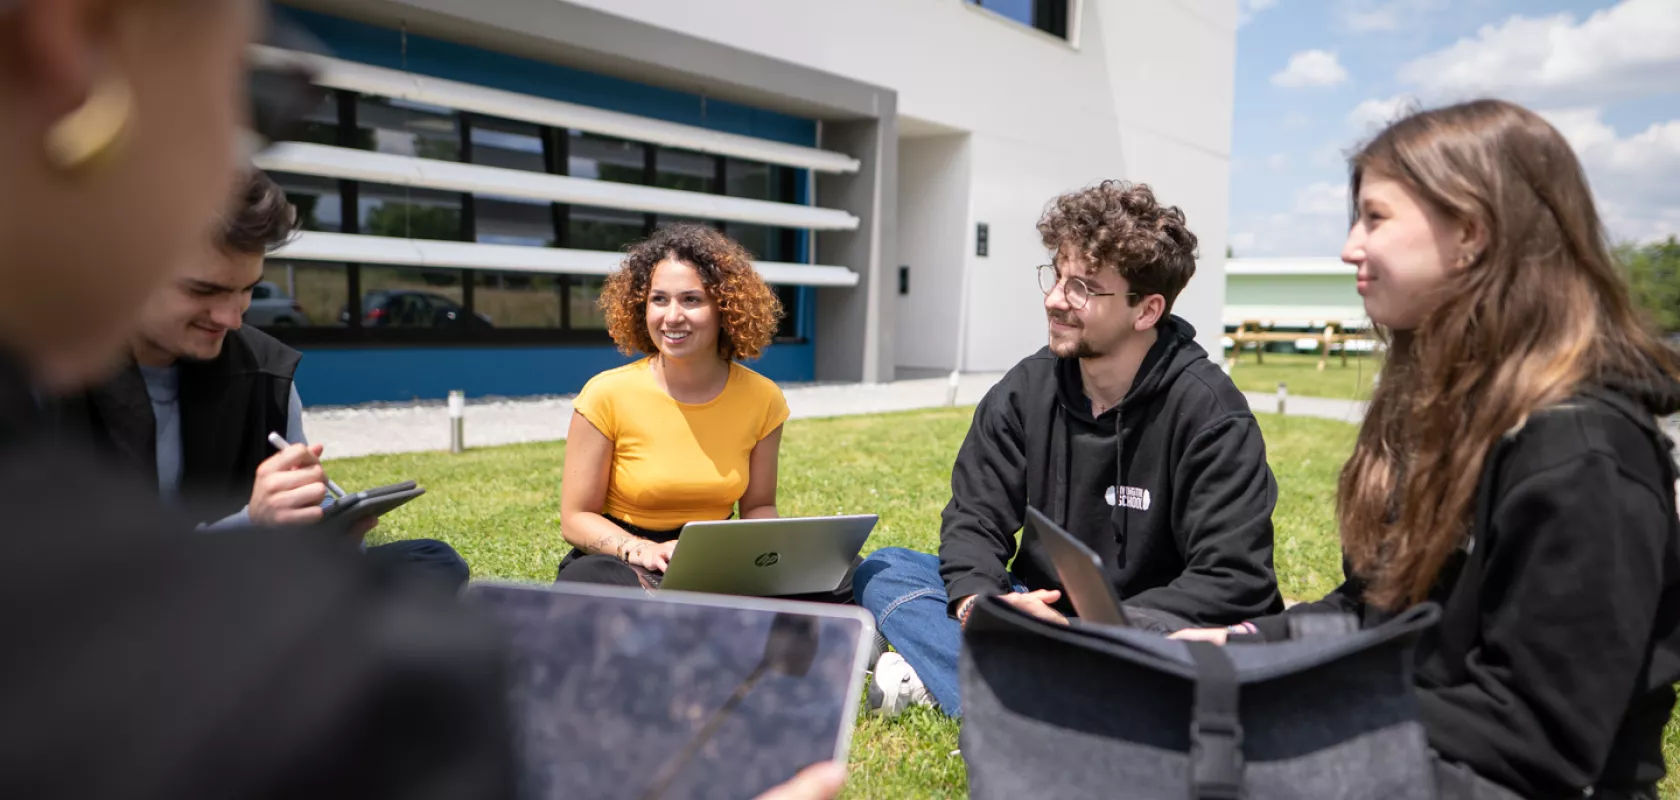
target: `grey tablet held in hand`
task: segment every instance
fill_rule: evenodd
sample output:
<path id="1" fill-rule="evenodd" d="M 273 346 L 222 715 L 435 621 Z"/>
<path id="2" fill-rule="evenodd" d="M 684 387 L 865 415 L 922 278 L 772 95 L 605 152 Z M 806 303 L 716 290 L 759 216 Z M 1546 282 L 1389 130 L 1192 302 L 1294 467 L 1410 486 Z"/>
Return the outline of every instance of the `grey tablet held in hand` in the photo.
<path id="1" fill-rule="evenodd" d="M 1113 626 L 1130 626 L 1120 600 L 1106 574 L 1100 557 L 1092 550 L 1035 508 L 1028 506 L 1026 526 L 1030 534 L 1037 536 L 1048 552 L 1062 587 L 1080 620 Z"/>
<path id="2" fill-rule="evenodd" d="M 873 631 L 872 619 L 862 608 L 670 591 L 653 596 L 643 590 L 578 584 L 545 586 L 474 583 L 465 596 L 505 628 L 511 645 L 510 698 L 520 765 L 521 798 L 623 798 L 634 800 L 755 797 L 815 762 L 846 759 Z"/>
<path id="3" fill-rule="evenodd" d="M 347 494 L 325 507 L 323 520 L 350 522 L 383 515 L 425 493 L 425 489 L 417 486 L 413 480 Z"/>

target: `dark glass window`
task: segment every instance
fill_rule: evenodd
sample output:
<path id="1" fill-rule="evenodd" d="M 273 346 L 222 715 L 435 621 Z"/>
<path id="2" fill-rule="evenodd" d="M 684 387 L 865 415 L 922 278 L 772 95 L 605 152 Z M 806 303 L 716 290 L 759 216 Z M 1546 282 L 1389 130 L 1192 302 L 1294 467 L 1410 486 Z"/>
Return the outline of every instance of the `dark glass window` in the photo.
<path id="1" fill-rule="evenodd" d="M 554 242 L 554 227 L 553 206 L 548 203 L 480 195 L 474 197 L 474 217 L 477 241 L 482 243 L 533 246 L 552 246 Z"/>
<path id="2" fill-rule="evenodd" d="M 573 249 L 613 251 L 621 251 L 630 245 L 645 238 L 645 215 L 635 212 L 580 206 L 573 206 L 569 209 L 567 246 Z"/>
<path id="3" fill-rule="evenodd" d="M 715 192 L 718 164 L 717 157 L 688 151 L 660 148 L 657 153 L 655 186 L 663 188 L 702 193 Z"/>
<path id="4" fill-rule="evenodd" d="M 382 184 L 361 183 L 359 197 L 360 233 L 392 237 L 460 241 L 462 237 L 462 194 Z"/>
<path id="5" fill-rule="evenodd" d="M 252 302 L 244 316 L 244 323 L 261 328 L 341 327 L 349 321 L 341 314 L 347 299 L 346 270 L 344 264 L 272 259 L 265 263 L 262 281 L 252 292 Z"/>
<path id="6" fill-rule="evenodd" d="M 296 207 L 301 227 L 309 231 L 343 232 L 343 220 L 339 180 L 287 173 L 274 172 L 269 174 L 286 192 L 290 202 Z"/>
<path id="7" fill-rule="evenodd" d="M 328 91 L 318 107 L 305 116 L 303 125 L 293 140 L 326 145 L 338 145 L 339 111 L 339 98 L 336 92 Z"/>
<path id="8" fill-rule="evenodd" d="M 646 146 L 639 143 L 575 131 L 569 131 L 568 148 L 568 175 L 579 177 L 625 183 L 644 184 L 646 175 Z"/>
<path id="9" fill-rule="evenodd" d="M 1069 0 L 967 0 L 972 3 L 1014 20 L 1064 39 L 1068 37 Z"/>
<path id="10" fill-rule="evenodd" d="M 496 328 L 531 328 L 554 329 L 561 327 L 564 276 L 515 272 L 497 273 L 475 271 L 474 310 L 486 317 Z"/>
<path id="11" fill-rule="evenodd" d="M 570 321 L 572 330 L 604 330 L 606 326 L 605 316 L 598 304 L 605 278 L 590 276 L 573 276 L 570 292 Z"/>
<path id="12" fill-rule="evenodd" d="M 357 148 L 398 155 L 449 161 L 460 161 L 460 115 L 450 110 L 410 101 L 373 97 L 361 97 L 356 108 L 357 135 L 355 140 Z"/>
<path id="13" fill-rule="evenodd" d="M 794 170 L 790 168 L 730 158 L 727 167 L 726 194 L 730 196 L 790 203 L 799 202 L 799 198 L 794 197 Z"/>
<path id="14" fill-rule="evenodd" d="M 779 228 L 759 225 L 731 222 L 726 225 L 726 233 L 750 252 L 756 260 L 776 262 L 799 263 L 804 261 L 802 253 L 797 252 L 797 235 L 794 229 Z"/>
<path id="15" fill-rule="evenodd" d="M 472 163 L 495 167 L 540 172 L 546 172 L 541 130 L 537 125 L 478 117 L 473 117 L 470 130 Z"/>
<path id="16" fill-rule="evenodd" d="M 783 311 L 783 315 L 776 334 L 776 339 L 791 340 L 799 338 L 799 300 L 801 287 L 788 285 L 774 285 L 772 287 L 781 303 Z"/>
<path id="17" fill-rule="evenodd" d="M 490 322 L 468 312 L 463 306 L 462 271 L 405 267 L 363 266 L 360 271 L 363 294 L 361 302 L 363 328 L 440 328 L 465 329 L 490 327 Z M 343 316 L 348 322 L 348 311 L 343 311 Z"/>

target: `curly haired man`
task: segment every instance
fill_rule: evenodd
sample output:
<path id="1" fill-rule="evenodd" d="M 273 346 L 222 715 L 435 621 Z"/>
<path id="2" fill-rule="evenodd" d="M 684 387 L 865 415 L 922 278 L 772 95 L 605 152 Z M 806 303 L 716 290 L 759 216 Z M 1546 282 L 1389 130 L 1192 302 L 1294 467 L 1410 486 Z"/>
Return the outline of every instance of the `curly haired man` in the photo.
<path id="1" fill-rule="evenodd" d="M 879 656 L 869 694 L 870 708 L 891 716 L 911 705 L 937 705 L 949 715 L 960 716 L 957 667 L 962 625 L 977 598 L 994 594 L 1026 613 L 1061 623 L 1072 610 L 1040 542 L 1015 543 L 1028 505 L 1044 513 L 1095 551 L 1134 623 L 1158 630 L 1233 623 L 1283 607 L 1272 567 L 1274 484 L 1258 425 L 1241 393 L 1195 341 L 1193 328 L 1170 310 L 1194 272 L 1197 240 L 1179 208 L 1160 205 L 1149 186 L 1107 181 L 1054 199 L 1037 226 L 1051 262 L 1037 268 L 1049 330 L 1049 346 L 1020 362 L 981 402 L 952 470 L 952 497 L 943 513 L 939 556 L 892 548 L 873 553 L 857 571 L 854 590 L 896 652 Z"/>

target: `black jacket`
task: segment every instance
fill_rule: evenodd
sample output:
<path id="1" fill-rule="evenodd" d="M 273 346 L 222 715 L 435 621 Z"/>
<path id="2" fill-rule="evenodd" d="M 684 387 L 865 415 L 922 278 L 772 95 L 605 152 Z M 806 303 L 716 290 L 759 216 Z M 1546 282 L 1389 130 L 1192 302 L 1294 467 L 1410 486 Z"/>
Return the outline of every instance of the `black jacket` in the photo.
<path id="1" fill-rule="evenodd" d="M 1675 466 L 1653 416 L 1680 411 L 1680 386 L 1664 378 L 1639 386 L 1589 389 L 1559 406 L 1541 411 L 1493 449 L 1482 477 L 1470 537 L 1438 579 L 1430 599 L 1443 606 L 1442 622 L 1420 639 L 1416 672 L 1422 715 L 1432 745 L 1444 756 L 1529 797 L 1576 797 L 1589 785 L 1626 791 L 1655 783 L 1663 776 L 1662 733 L 1676 698 L 1671 684 L 1680 679 L 1680 516 L 1676 516 Z M 1363 625 L 1379 624 L 1393 615 L 1363 603 L 1364 583 L 1350 572 L 1345 583 L 1323 600 L 1255 621 L 1264 639 L 1288 638 L 1291 615 L 1339 611 L 1358 615 Z"/>
<path id="2" fill-rule="evenodd" d="M 267 437 L 271 431 L 286 435 L 288 405 L 300 353 L 258 330 L 248 327 L 228 332 L 221 353 L 212 361 L 180 361 L 179 399 L 182 458 L 181 505 L 200 519 L 219 519 L 241 509 L 249 500 L 258 466 L 275 452 Z M 63 435 L 88 438 L 93 445 L 130 470 L 151 477 L 156 488 L 156 420 L 139 367 L 130 364 L 112 379 L 82 395 L 57 402 L 54 412 Z"/>
<path id="3" fill-rule="evenodd" d="M 952 471 L 952 497 L 944 511 L 940 548 L 941 570 L 950 598 L 1009 591 L 1010 572 L 1029 588 L 1060 588 L 1052 563 L 1033 537 L 1024 538 L 1017 556 L 1015 535 L 1030 503 L 1099 553 L 1120 596 L 1129 604 L 1171 612 L 1200 624 L 1225 624 L 1283 608 L 1272 565 L 1274 486 L 1259 428 L 1242 394 L 1196 343 L 1190 324 L 1172 316 L 1159 327 L 1159 337 L 1120 406 L 1092 419 L 1075 359 L 1058 359 L 1045 350 L 1020 362 L 981 401 Z"/>
<path id="4" fill-rule="evenodd" d="M 10 568 L 0 588 L 0 798 L 510 797 L 513 772 L 502 646 L 492 627 L 431 582 L 409 580 L 366 559 L 337 531 L 253 531 L 236 536 L 193 535 L 187 518 L 173 518 L 157 504 L 156 485 L 49 437 L 21 368 L 0 357 L 0 523 Z"/>

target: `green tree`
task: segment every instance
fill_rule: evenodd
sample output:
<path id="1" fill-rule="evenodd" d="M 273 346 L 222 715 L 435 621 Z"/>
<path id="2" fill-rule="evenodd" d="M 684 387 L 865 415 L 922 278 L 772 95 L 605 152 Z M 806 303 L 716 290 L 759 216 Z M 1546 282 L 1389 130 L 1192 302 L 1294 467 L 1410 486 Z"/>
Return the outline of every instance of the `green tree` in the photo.
<path id="1" fill-rule="evenodd" d="M 460 211 L 455 208 L 428 206 L 413 204 L 387 202 L 371 209 L 364 223 L 364 232 L 375 235 L 402 238 L 448 240 L 460 240 L 462 231 Z"/>
<path id="2" fill-rule="evenodd" d="M 1626 271 L 1633 300 L 1649 314 L 1653 322 L 1662 330 L 1668 332 L 1680 331 L 1680 243 L 1674 235 L 1665 241 L 1639 245 L 1625 244 L 1616 248 L 1616 256 Z"/>

